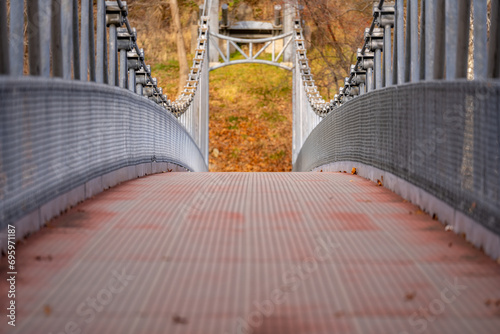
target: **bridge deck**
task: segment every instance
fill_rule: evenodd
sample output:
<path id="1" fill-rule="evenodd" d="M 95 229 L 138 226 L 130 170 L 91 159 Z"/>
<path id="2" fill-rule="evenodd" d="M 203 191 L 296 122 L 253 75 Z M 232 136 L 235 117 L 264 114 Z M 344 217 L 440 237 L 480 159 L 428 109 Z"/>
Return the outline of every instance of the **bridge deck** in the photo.
<path id="1" fill-rule="evenodd" d="M 17 247 L 17 326 L 4 331 L 10 333 L 360 333 L 492 333 L 500 329 L 500 266 L 454 233 L 446 232 L 441 224 L 386 189 L 355 175 L 339 173 L 166 173 L 146 177 L 121 184 L 70 210 Z M 6 307 L 6 280 L 0 282 L 2 307 Z M 7 273 L 5 256 L 0 269 Z M 7 327 L 5 317 L 0 328 Z"/>

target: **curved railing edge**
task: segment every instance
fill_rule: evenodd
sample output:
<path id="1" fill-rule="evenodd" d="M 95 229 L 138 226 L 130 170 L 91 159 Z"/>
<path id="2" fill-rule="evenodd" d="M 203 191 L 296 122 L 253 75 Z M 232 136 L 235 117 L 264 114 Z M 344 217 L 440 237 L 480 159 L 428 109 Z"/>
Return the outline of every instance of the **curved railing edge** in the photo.
<path id="1" fill-rule="evenodd" d="M 209 171 L 204 158 L 195 141 L 173 115 L 160 106 L 129 91 L 105 84 L 56 78 L 0 76 L 0 94 L 2 101 L 0 117 L 2 146 L 0 151 L 0 218 L 2 231 L 8 224 L 14 224 L 18 229 L 18 238 L 37 230 L 48 221 L 68 208 L 118 183 L 149 174 L 173 171 Z M 117 146 L 104 139 L 115 131 L 117 136 L 129 134 L 124 142 L 120 141 Z M 45 145 L 38 142 L 55 144 L 43 155 L 38 154 L 38 147 Z M 19 178 L 20 174 L 28 170 L 46 174 Z M 102 160 L 97 160 L 93 152 L 102 152 Z M 44 177 L 52 182 L 49 187 L 44 187 Z M 110 131 L 105 133 L 107 124 L 115 124 Z M 23 179 L 24 186 L 19 189 L 18 181 Z M 88 123 L 78 123 L 83 117 Z M 166 131 L 150 132 L 162 128 Z M 167 133 L 173 139 L 167 141 Z M 23 93 L 30 91 L 30 97 Z M 142 129 L 152 129 L 145 133 Z M 61 107 L 49 109 L 55 105 Z M 33 149 L 25 150 L 31 145 Z M 101 125 L 100 129 L 92 128 Z"/>

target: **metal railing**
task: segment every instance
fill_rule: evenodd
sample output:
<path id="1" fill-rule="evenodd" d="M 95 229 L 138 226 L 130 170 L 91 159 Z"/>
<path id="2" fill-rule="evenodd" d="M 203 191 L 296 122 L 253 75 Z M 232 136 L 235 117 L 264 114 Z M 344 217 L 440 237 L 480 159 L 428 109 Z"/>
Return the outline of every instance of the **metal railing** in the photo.
<path id="1" fill-rule="evenodd" d="M 204 155 L 208 160 L 208 103 L 200 103 L 208 99 L 208 88 L 199 88 L 204 86 L 208 87 L 208 75 L 202 83 L 206 55 L 208 27 L 208 16 L 203 16 L 200 21 L 199 28 L 198 44 L 192 68 L 185 86 L 180 95 L 173 101 L 169 100 L 151 73 L 151 67 L 146 64 L 144 51 L 139 47 L 136 29 L 130 26 L 127 3 L 121 0 L 111 1 L 97 0 L 96 4 L 90 0 L 47 0 L 27 1 L 25 6 L 25 1 L 1 0 L 0 5 L 0 74 L 14 76 L 23 76 L 25 65 L 30 76 L 51 77 L 103 83 L 127 89 L 150 100 L 167 111 L 173 113 L 186 128 L 202 150 Z M 26 65 L 24 45 L 25 36 L 28 42 Z M 25 22 L 25 8 L 27 13 Z M 181 117 L 185 112 L 189 114 Z"/>
<path id="2" fill-rule="evenodd" d="M 403 0 L 389 1 L 380 0 L 373 8 L 373 20 L 369 28 L 365 29 L 363 46 L 357 51 L 357 61 L 350 69 L 350 75 L 345 80 L 345 84 L 335 96 L 331 109 L 367 92 L 386 87 L 412 82 L 435 80 L 447 80 L 466 79 L 470 70 L 474 80 L 496 79 L 500 78 L 500 66 L 499 1 L 482 0 L 408 0 L 406 6 L 406 14 Z M 469 63 L 469 44 L 472 38 L 472 64 Z M 488 14 L 490 17 L 491 26 L 488 30 Z M 420 3 L 420 25 L 419 22 L 419 1 Z"/>
<path id="3" fill-rule="evenodd" d="M 57 0 L 0 1 L 0 230 L 13 223 L 19 230 L 19 238 L 36 230 L 46 222 L 69 207 L 117 183 L 148 174 L 175 170 L 208 171 L 208 17 L 203 15 L 200 21 L 197 52 L 186 85 L 177 99 L 170 101 L 152 75 L 150 66 L 146 64 L 143 50 L 139 48 L 136 30 L 129 25 L 127 4 L 123 1 Z M 25 55 L 25 39 L 28 49 Z"/>
<path id="4" fill-rule="evenodd" d="M 438 218 L 458 233 L 466 233 L 469 240 L 495 258 L 500 256 L 500 112 L 500 45 L 499 26 L 500 6 L 498 0 L 407 0 L 405 13 L 404 0 L 391 1 L 378 1 L 374 6 L 372 23 L 365 31 L 363 47 L 357 51 L 357 63 L 351 66 L 349 76 L 333 101 L 324 102 L 314 86 L 309 87 L 306 80 L 312 80 L 300 37 L 297 41 L 297 65 L 306 69 L 301 74 L 297 68 L 297 89 L 308 104 L 303 106 L 300 99 L 294 101 L 294 136 L 293 171 L 350 171 L 355 167 L 359 174 L 385 185 Z M 324 116 L 320 122 L 313 117 Z"/>
<path id="5" fill-rule="evenodd" d="M 284 54 L 288 47 L 289 48 L 293 38 L 293 33 L 289 32 L 276 36 L 265 38 L 256 39 L 240 38 L 236 38 L 214 33 L 210 33 L 210 38 L 218 54 L 222 59 L 222 63 L 214 63 L 210 68 L 211 71 L 225 66 L 240 64 L 256 63 L 275 66 L 288 70 L 292 70 L 290 63 L 284 60 Z M 237 60 L 231 60 L 231 48 L 235 48 L 245 59 Z M 269 48 L 271 49 L 271 61 L 257 58 Z M 223 41 L 225 45 L 225 53 L 219 48 L 218 44 Z M 245 44 L 248 45 L 248 54 L 242 49 L 241 44 Z M 278 47 L 277 41 L 283 42 Z"/>

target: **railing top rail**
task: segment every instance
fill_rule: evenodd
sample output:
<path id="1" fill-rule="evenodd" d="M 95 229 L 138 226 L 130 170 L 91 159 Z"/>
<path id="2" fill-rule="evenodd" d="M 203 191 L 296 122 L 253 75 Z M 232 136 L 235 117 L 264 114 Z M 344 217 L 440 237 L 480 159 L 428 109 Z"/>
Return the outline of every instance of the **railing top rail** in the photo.
<path id="1" fill-rule="evenodd" d="M 271 41 L 282 39 L 290 36 L 294 33 L 292 32 L 286 33 L 275 36 L 264 38 L 257 39 L 245 38 L 237 38 L 219 34 L 217 33 L 212 33 L 211 31 L 210 35 L 219 38 L 219 39 L 232 41 L 238 43 L 265 43 Z"/>

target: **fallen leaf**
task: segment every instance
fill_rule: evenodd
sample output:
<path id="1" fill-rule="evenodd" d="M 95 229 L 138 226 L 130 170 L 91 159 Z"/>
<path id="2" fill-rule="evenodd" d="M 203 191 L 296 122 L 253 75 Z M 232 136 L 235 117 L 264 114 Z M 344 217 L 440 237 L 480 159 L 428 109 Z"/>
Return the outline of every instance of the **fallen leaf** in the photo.
<path id="1" fill-rule="evenodd" d="M 187 318 L 179 316 L 180 315 L 174 315 L 172 318 L 173 322 L 179 324 L 186 324 L 188 323 Z"/>
<path id="2" fill-rule="evenodd" d="M 356 175 L 357 173 L 357 171 L 355 167 L 353 167 L 351 171 L 351 174 Z"/>
<path id="3" fill-rule="evenodd" d="M 416 295 L 416 292 L 411 292 L 409 293 L 408 293 L 405 295 L 405 299 L 408 300 L 413 300 Z"/>

